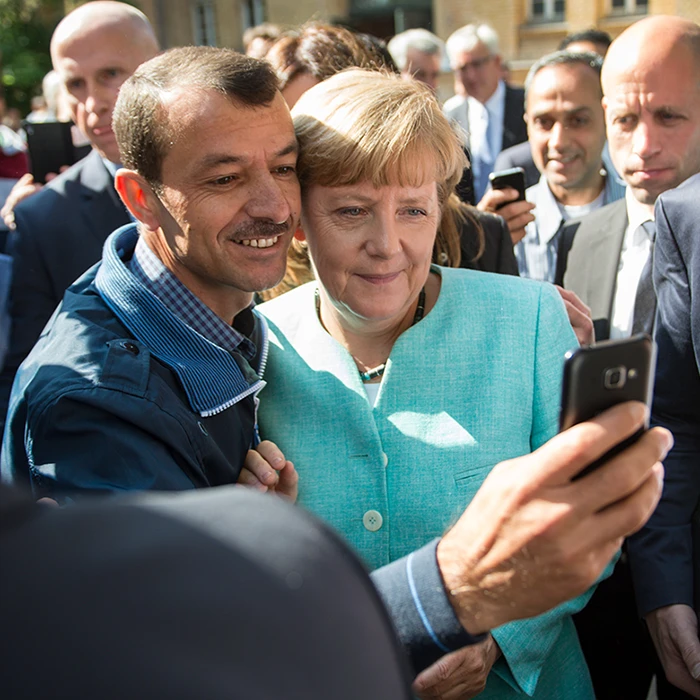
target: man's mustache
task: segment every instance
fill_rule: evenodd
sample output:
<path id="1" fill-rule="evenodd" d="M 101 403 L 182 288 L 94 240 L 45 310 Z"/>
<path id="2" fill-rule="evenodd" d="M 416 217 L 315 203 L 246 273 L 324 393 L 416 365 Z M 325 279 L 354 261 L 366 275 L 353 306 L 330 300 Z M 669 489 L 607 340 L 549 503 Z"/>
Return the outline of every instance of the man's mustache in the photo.
<path id="1" fill-rule="evenodd" d="M 290 220 L 289 218 L 282 223 L 277 223 L 270 221 L 252 221 L 240 225 L 233 231 L 232 236 L 235 240 L 262 238 L 272 238 L 288 232 L 290 225 Z"/>

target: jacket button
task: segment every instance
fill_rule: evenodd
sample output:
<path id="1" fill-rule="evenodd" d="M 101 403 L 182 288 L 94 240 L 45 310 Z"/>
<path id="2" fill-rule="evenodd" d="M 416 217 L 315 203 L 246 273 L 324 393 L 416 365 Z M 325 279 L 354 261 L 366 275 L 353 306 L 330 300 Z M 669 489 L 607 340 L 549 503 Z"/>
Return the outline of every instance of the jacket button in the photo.
<path id="1" fill-rule="evenodd" d="M 363 524 L 366 529 L 371 532 L 375 532 L 381 528 L 383 523 L 383 517 L 378 511 L 374 510 L 368 510 L 363 516 Z"/>
<path id="2" fill-rule="evenodd" d="M 137 345 L 132 342 L 127 341 L 122 343 L 122 347 L 128 352 L 133 355 L 138 355 L 140 351 Z"/>

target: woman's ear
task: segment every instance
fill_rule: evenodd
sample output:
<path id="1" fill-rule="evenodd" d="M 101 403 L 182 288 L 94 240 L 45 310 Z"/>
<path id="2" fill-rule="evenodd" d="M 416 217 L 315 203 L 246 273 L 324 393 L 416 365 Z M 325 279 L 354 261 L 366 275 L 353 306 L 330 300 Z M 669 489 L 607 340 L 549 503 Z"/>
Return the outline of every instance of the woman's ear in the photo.
<path id="1" fill-rule="evenodd" d="M 296 230 L 294 234 L 294 238 L 299 241 L 305 241 L 306 237 L 301 225 L 299 225 Z"/>
<path id="2" fill-rule="evenodd" d="M 132 215 L 136 219 L 147 228 L 156 231 L 160 226 L 160 214 L 159 209 L 160 203 L 152 188 L 141 175 L 132 170 L 120 168 L 115 175 L 115 187 L 120 197 Z"/>

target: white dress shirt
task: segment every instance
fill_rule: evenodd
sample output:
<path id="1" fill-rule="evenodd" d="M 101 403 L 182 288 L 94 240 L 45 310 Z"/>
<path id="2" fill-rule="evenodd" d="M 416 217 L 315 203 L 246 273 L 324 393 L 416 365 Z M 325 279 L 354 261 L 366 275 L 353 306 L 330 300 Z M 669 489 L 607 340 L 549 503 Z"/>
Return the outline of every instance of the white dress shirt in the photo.
<path id="1" fill-rule="evenodd" d="M 641 227 L 643 223 L 653 219 L 651 213 L 633 197 L 628 187 L 625 197 L 628 219 L 628 225 L 624 237 L 616 281 L 615 293 L 612 312 L 610 334 L 610 338 L 625 338 L 631 335 L 635 302 L 637 289 L 642 272 L 650 253 L 651 243 L 648 233 Z"/>

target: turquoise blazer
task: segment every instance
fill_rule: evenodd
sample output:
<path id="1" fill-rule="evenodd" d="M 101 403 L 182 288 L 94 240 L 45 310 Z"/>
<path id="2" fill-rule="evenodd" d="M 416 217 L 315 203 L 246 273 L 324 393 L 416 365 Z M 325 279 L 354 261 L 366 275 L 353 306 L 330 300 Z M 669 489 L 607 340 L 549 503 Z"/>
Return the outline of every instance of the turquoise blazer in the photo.
<path id="1" fill-rule="evenodd" d="M 557 433 L 563 355 L 577 344 L 560 297 L 552 285 L 488 273 L 434 267 L 443 278 L 439 298 L 428 316 L 399 336 L 390 355 L 375 406 L 370 406 L 352 356 L 323 329 L 317 317 L 313 282 L 258 307 L 269 323 L 270 348 L 259 414 L 261 437 L 274 441 L 298 469 L 300 480 L 299 503 L 333 525 L 373 569 L 403 556 L 438 536 L 462 513 L 495 463 L 531 452 Z M 542 699 L 591 700 L 594 694 L 570 615 L 585 606 L 590 592 L 537 618 L 511 623 L 492 632 L 504 655 L 495 665 L 481 698 L 514 698 L 526 695 Z"/>

